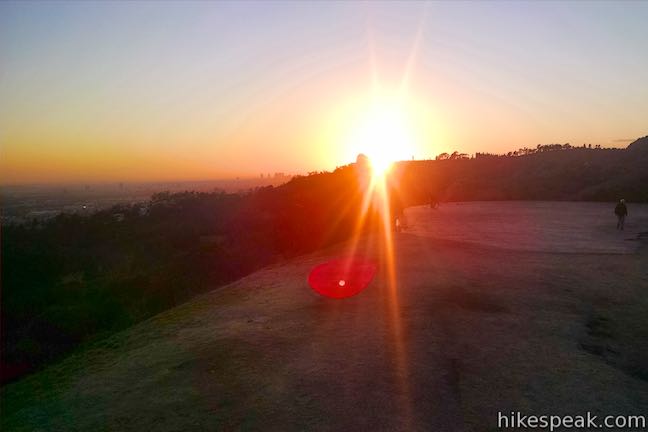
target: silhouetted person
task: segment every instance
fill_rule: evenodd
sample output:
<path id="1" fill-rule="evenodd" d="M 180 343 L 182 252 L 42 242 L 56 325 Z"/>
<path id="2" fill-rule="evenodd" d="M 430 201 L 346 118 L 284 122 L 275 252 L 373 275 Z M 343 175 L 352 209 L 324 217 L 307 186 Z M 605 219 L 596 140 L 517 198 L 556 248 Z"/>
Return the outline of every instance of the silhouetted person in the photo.
<path id="1" fill-rule="evenodd" d="M 625 217 L 626 217 L 628 213 L 627 208 L 625 204 L 625 200 L 623 199 L 622 198 L 616 206 L 614 211 L 617 216 L 618 220 L 617 225 L 617 230 L 623 230 L 624 228 Z"/>
<path id="2" fill-rule="evenodd" d="M 390 185 L 388 193 L 392 227 L 396 232 L 400 232 L 406 227 L 406 223 L 404 213 L 405 205 L 404 207 L 403 199 L 398 188 L 393 185 Z"/>
<path id="3" fill-rule="evenodd" d="M 430 208 L 435 209 L 439 207 L 439 202 L 437 198 L 434 194 L 430 194 L 429 198 L 429 202 Z"/>

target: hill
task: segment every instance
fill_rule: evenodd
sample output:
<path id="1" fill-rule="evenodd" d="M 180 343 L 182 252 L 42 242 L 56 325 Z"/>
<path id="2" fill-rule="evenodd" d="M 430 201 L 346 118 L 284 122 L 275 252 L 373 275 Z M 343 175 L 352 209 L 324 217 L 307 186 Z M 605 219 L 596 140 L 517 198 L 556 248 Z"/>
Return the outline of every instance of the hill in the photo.
<path id="1" fill-rule="evenodd" d="M 647 136 L 640 138 L 631 143 L 626 149 L 632 152 L 637 152 L 648 153 L 648 136 Z"/>
<path id="2" fill-rule="evenodd" d="M 497 430 L 499 413 L 570 415 L 636 415 L 644 414 L 648 401 L 648 353 L 644 337 L 648 329 L 644 250 L 632 239 L 648 222 L 648 207 L 635 205 L 625 234 L 614 231 L 608 205 L 566 203 L 559 211 L 550 203 L 443 204 L 437 211 L 422 207 L 408 210 L 409 223 L 417 230 L 398 234 L 395 239 L 396 285 L 390 285 L 380 241 L 372 236 L 362 238 L 356 252 L 378 262 L 380 271 L 371 285 L 357 296 L 344 300 L 326 299 L 311 292 L 305 278 L 316 264 L 349 254 L 349 242 L 267 268 L 206 294 L 101 341 L 36 374 L 2 388 L 2 431 L 53 430 L 173 431 L 178 430 L 418 430 L 470 431 Z"/>
<path id="3" fill-rule="evenodd" d="M 263 187 L 242 194 L 185 192 L 155 194 L 148 203 L 118 206 L 89 215 L 61 215 L 49 221 L 3 227 L 2 238 L 2 382 L 14 380 L 45 365 L 55 362 L 81 345 L 107 336 L 184 302 L 198 294 L 233 281 L 265 266 L 344 241 L 356 230 L 362 197 L 355 165 L 347 165 L 330 172 L 298 177 L 279 187 Z M 450 156 L 447 160 L 400 162 L 394 167 L 389 178 L 393 206 L 404 207 L 438 201 L 537 200 L 615 201 L 620 198 L 637 202 L 648 201 L 648 156 L 645 137 L 624 149 L 573 148 L 567 145 L 550 145 L 499 156 L 479 154 L 472 158 Z M 376 228 L 370 221 L 364 228 L 367 233 Z"/>
<path id="4" fill-rule="evenodd" d="M 621 198 L 638 202 L 648 202 L 648 139 L 642 138 L 633 143 L 626 149 L 611 149 L 572 147 L 532 153 L 519 156 L 477 154 L 475 158 L 460 158 L 453 160 L 408 161 L 397 164 L 395 176 L 404 184 L 400 188 L 409 194 L 408 201 L 415 204 L 425 203 L 430 195 L 442 201 L 525 200 L 594 201 L 614 201 Z"/>

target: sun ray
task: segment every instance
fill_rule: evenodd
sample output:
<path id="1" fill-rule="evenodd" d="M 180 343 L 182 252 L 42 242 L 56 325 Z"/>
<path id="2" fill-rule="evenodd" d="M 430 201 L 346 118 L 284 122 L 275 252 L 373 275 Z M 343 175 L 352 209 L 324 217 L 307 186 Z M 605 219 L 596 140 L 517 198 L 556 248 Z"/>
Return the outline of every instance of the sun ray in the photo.
<path id="1" fill-rule="evenodd" d="M 423 30 L 429 6 L 425 4 L 397 93 L 386 99 L 380 90 L 373 40 L 370 26 L 368 30 L 371 71 L 371 106 L 356 128 L 350 144 L 358 150 L 369 155 L 371 170 L 371 181 L 364 194 L 361 210 L 351 247 L 354 253 L 357 247 L 362 224 L 366 223 L 367 214 L 372 206 L 378 209 L 380 227 L 382 232 L 380 253 L 386 273 L 386 283 L 388 291 L 388 321 L 391 325 L 391 333 L 395 356 L 395 372 L 404 398 L 402 408 L 405 420 L 410 424 L 413 420 L 411 407 L 408 360 L 403 335 L 396 269 L 396 258 L 392 228 L 392 215 L 388 177 L 393 163 L 414 153 L 415 143 L 412 126 L 409 122 L 406 106 L 412 72 L 416 64 L 420 45 L 423 38 Z M 403 157 L 404 152 L 408 153 Z"/>
<path id="2" fill-rule="evenodd" d="M 403 77 L 400 86 L 399 93 L 403 98 L 408 94 L 409 90 L 410 79 L 412 71 L 416 64 L 420 46 L 423 35 L 424 24 L 427 18 L 429 4 L 426 2 L 423 7 L 423 13 L 421 14 L 413 44 L 404 69 Z"/>

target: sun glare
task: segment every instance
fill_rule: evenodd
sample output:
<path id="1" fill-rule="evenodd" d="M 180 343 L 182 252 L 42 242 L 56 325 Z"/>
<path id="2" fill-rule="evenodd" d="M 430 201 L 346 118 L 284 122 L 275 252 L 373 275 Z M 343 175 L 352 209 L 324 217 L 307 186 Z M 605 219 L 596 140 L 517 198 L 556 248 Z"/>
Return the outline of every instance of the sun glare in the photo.
<path id="1" fill-rule="evenodd" d="M 364 153 L 369 157 L 374 175 L 383 176 L 395 161 L 409 158 L 415 146 L 413 129 L 405 109 L 397 102 L 386 101 L 373 104 L 367 112 L 359 118 L 349 139 L 349 146 L 359 153 Z"/>

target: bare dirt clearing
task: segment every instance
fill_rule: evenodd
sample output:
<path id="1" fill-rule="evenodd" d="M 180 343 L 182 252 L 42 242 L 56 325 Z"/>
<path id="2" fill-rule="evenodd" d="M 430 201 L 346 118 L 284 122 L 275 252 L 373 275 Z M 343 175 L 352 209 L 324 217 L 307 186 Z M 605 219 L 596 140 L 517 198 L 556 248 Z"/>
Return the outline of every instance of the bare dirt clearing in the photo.
<path id="1" fill-rule="evenodd" d="M 497 430 L 497 414 L 518 411 L 529 414 L 647 415 L 648 389 L 648 254 L 636 235 L 648 229 L 648 206 L 630 205 L 625 232 L 616 232 L 613 205 L 586 203 L 511 203 L 450 203 L 437 210 L 420 207 L 407 209 L 408 231 L 395 235 L 396 289 L 390 288 L 381 252 L 373 238 L 363 239 L 359 252 L 380 262 L 381 271 L 368 288 L 355 297 L 338 301 L 317 296 L 307 285 L 306 276 L 315 265 L 347 253 L 347 244 L 260 271 L 116 335 L 48 369 L 2 389 L 2 430 L 321 430 L 406 430 L 481 431 Z"/>

